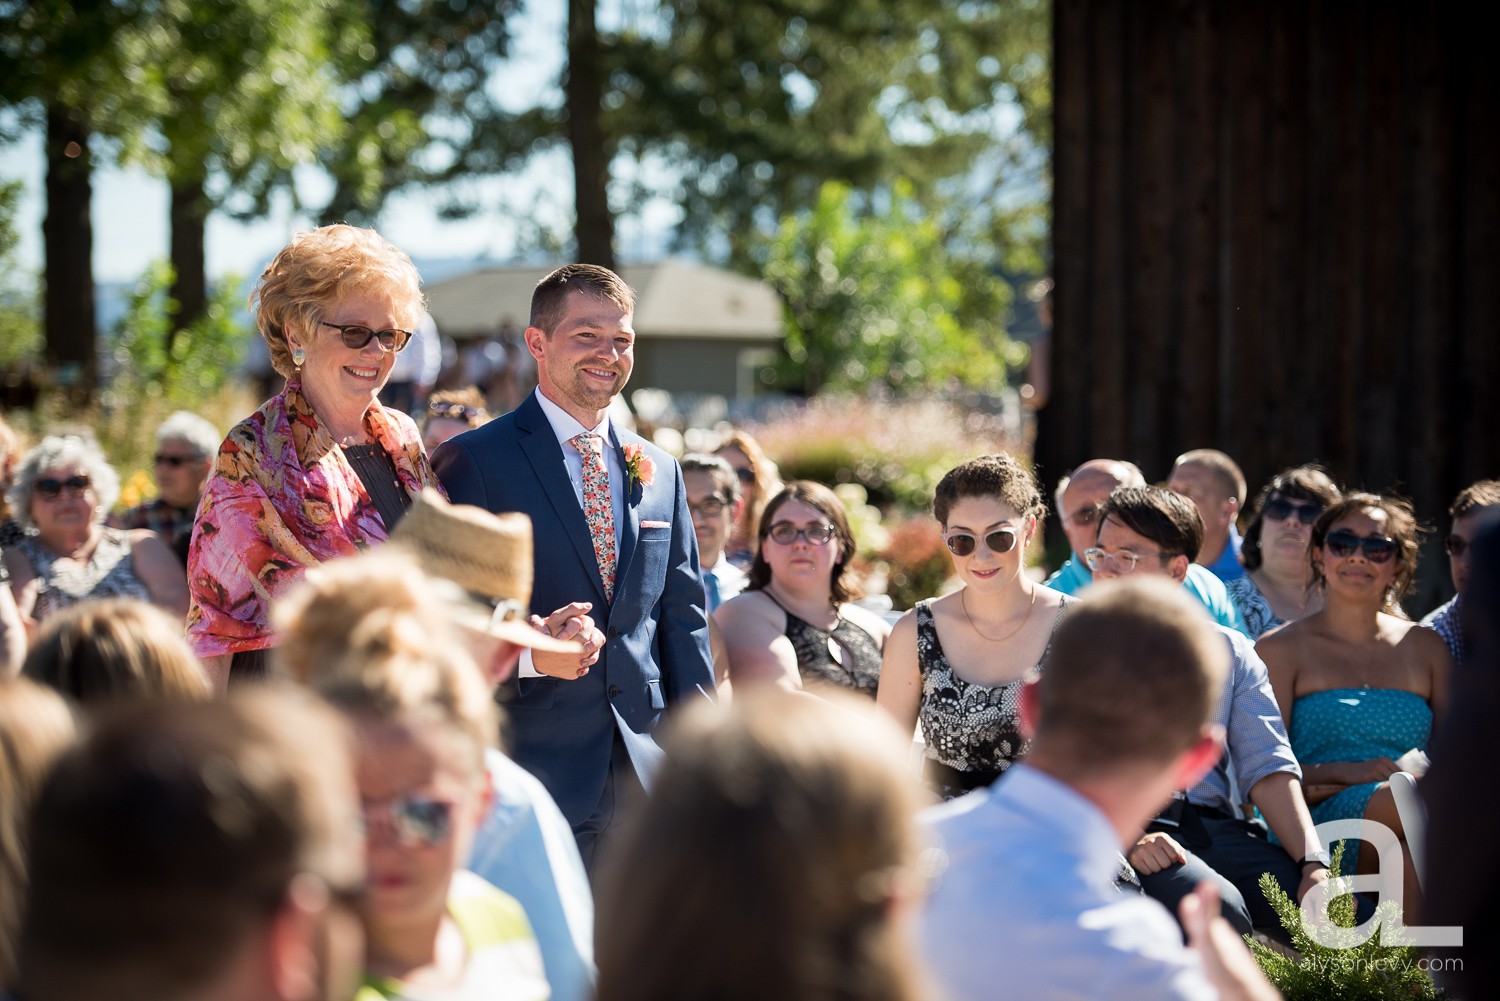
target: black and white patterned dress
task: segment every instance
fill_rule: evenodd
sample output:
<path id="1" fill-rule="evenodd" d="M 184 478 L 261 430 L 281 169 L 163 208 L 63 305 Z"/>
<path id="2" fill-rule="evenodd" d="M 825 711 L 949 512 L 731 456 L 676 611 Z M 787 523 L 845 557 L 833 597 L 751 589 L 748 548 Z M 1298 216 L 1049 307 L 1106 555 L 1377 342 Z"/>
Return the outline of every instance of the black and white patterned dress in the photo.
<path id="1" fill-rule="evenodd" d="M 1047 653 L 1021 678 L 995 686 L 972 684 L 954 674 L 939 639 L 931 606 L 934 598 L 916 603 L 917 660 L 921 683 L 919 719 L 924 739 L 924 780 L 940 797 L 947 799 L 989 785 L 1028 749 L 1020 731 L 1020 695 L 1025 683 L 1041 671 Z M 1053 623 L 1053 631 L 1074 599 L 1065 598 Z"/>

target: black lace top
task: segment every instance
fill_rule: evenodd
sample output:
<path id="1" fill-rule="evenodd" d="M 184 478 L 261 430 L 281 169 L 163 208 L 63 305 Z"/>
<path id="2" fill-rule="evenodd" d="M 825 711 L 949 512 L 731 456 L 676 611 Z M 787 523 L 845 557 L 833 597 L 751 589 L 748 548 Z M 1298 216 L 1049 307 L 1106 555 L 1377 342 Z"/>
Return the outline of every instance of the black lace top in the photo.
<path id="1" fill-rule="evenodd" d="M 819 629 L 788 611 L 767 591 L 761 591 L 786 613 L 787 623 L 785 634 L 792 644 L 796 653 L 799 673 L 805 686 L 812 688 L 822 685 L 830 685 L 853 690 L 874 698 L 877 691 L 882 654 L 879 641 L 868 632 L 840 615 L 832 631 Z"/>
<path id="2" fill-rule="evenodd" d="M 1020 693 L 1026 681 L 1040 673 L 1047 653 L 1021 678 L 995 686 L 972 684 L 955 675 L 941 646 L 931 607 L 933 598 L 916 603 L 917 659 L 922 689 L 919 717 L 925 743 L 924 777 L 930 787 L 946 800 L 991 783 L 1028 749 L 1020 731 Z M 1054 621 L 1053 631 L 1071 602 L 1065 598 Z"/>

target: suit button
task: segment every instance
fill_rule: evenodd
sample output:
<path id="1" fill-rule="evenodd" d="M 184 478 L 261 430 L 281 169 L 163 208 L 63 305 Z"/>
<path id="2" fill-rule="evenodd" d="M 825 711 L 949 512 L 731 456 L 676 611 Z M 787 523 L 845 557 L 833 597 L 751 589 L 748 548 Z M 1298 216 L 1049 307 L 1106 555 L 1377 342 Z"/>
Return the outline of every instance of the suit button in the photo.
<path id="1" fill-rule="evenodd" d="M 608 638 L 612 639 L 618 637 L 618 629 L 615 627 L 609 627 L 607 634 Z"/>
<path id="2" fill-rule="evenodd" d="M 617 697 L 620 693 L 619 686 L 611 685 L 608 691 L 609 696 L 612 698 Z"/>

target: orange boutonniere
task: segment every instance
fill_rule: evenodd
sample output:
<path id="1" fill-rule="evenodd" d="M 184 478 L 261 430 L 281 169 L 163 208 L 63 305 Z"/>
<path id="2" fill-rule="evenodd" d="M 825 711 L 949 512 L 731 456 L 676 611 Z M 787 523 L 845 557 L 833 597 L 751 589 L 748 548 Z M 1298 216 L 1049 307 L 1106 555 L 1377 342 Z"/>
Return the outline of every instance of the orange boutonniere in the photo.
<path id="1" fill-rule="evenodd" d="M 643 448 L 638 444 L 632 443 L 624 446 L 623 450 L 628 477 L 633 484 L 638 484 L 643 487 L 649 487 L 654 483 L 655 469 L 654 460 L 645 454 Z"/>

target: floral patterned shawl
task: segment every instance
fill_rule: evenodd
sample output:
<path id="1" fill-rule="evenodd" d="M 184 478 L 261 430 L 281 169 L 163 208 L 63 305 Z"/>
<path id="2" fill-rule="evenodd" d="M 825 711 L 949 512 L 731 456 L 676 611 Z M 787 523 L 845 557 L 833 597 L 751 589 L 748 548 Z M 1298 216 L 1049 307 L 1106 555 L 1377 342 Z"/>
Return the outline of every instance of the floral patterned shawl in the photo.
<path id="1" fill-rule="evenodd" d="M 220 450 L 198 507 L 187 567 L 191 600 L 186 633 L 195 653 L 202 658 L 271 647 L 275 642 L 269 623 L 270 602 L 302 578 L 307 568 L 338 557 L 352 555 L 387 539 L 387 530 L 360 479 L 304 397 L 298 382 L 290 381 L 285 390 L 231 430 Z M 365 427 L 393 460 L 402 487 L 413 497 L 424 485 L 442 489 L 429 464 L 416 425 L 406 414 L 376 405 L 366 412 Z"/>

